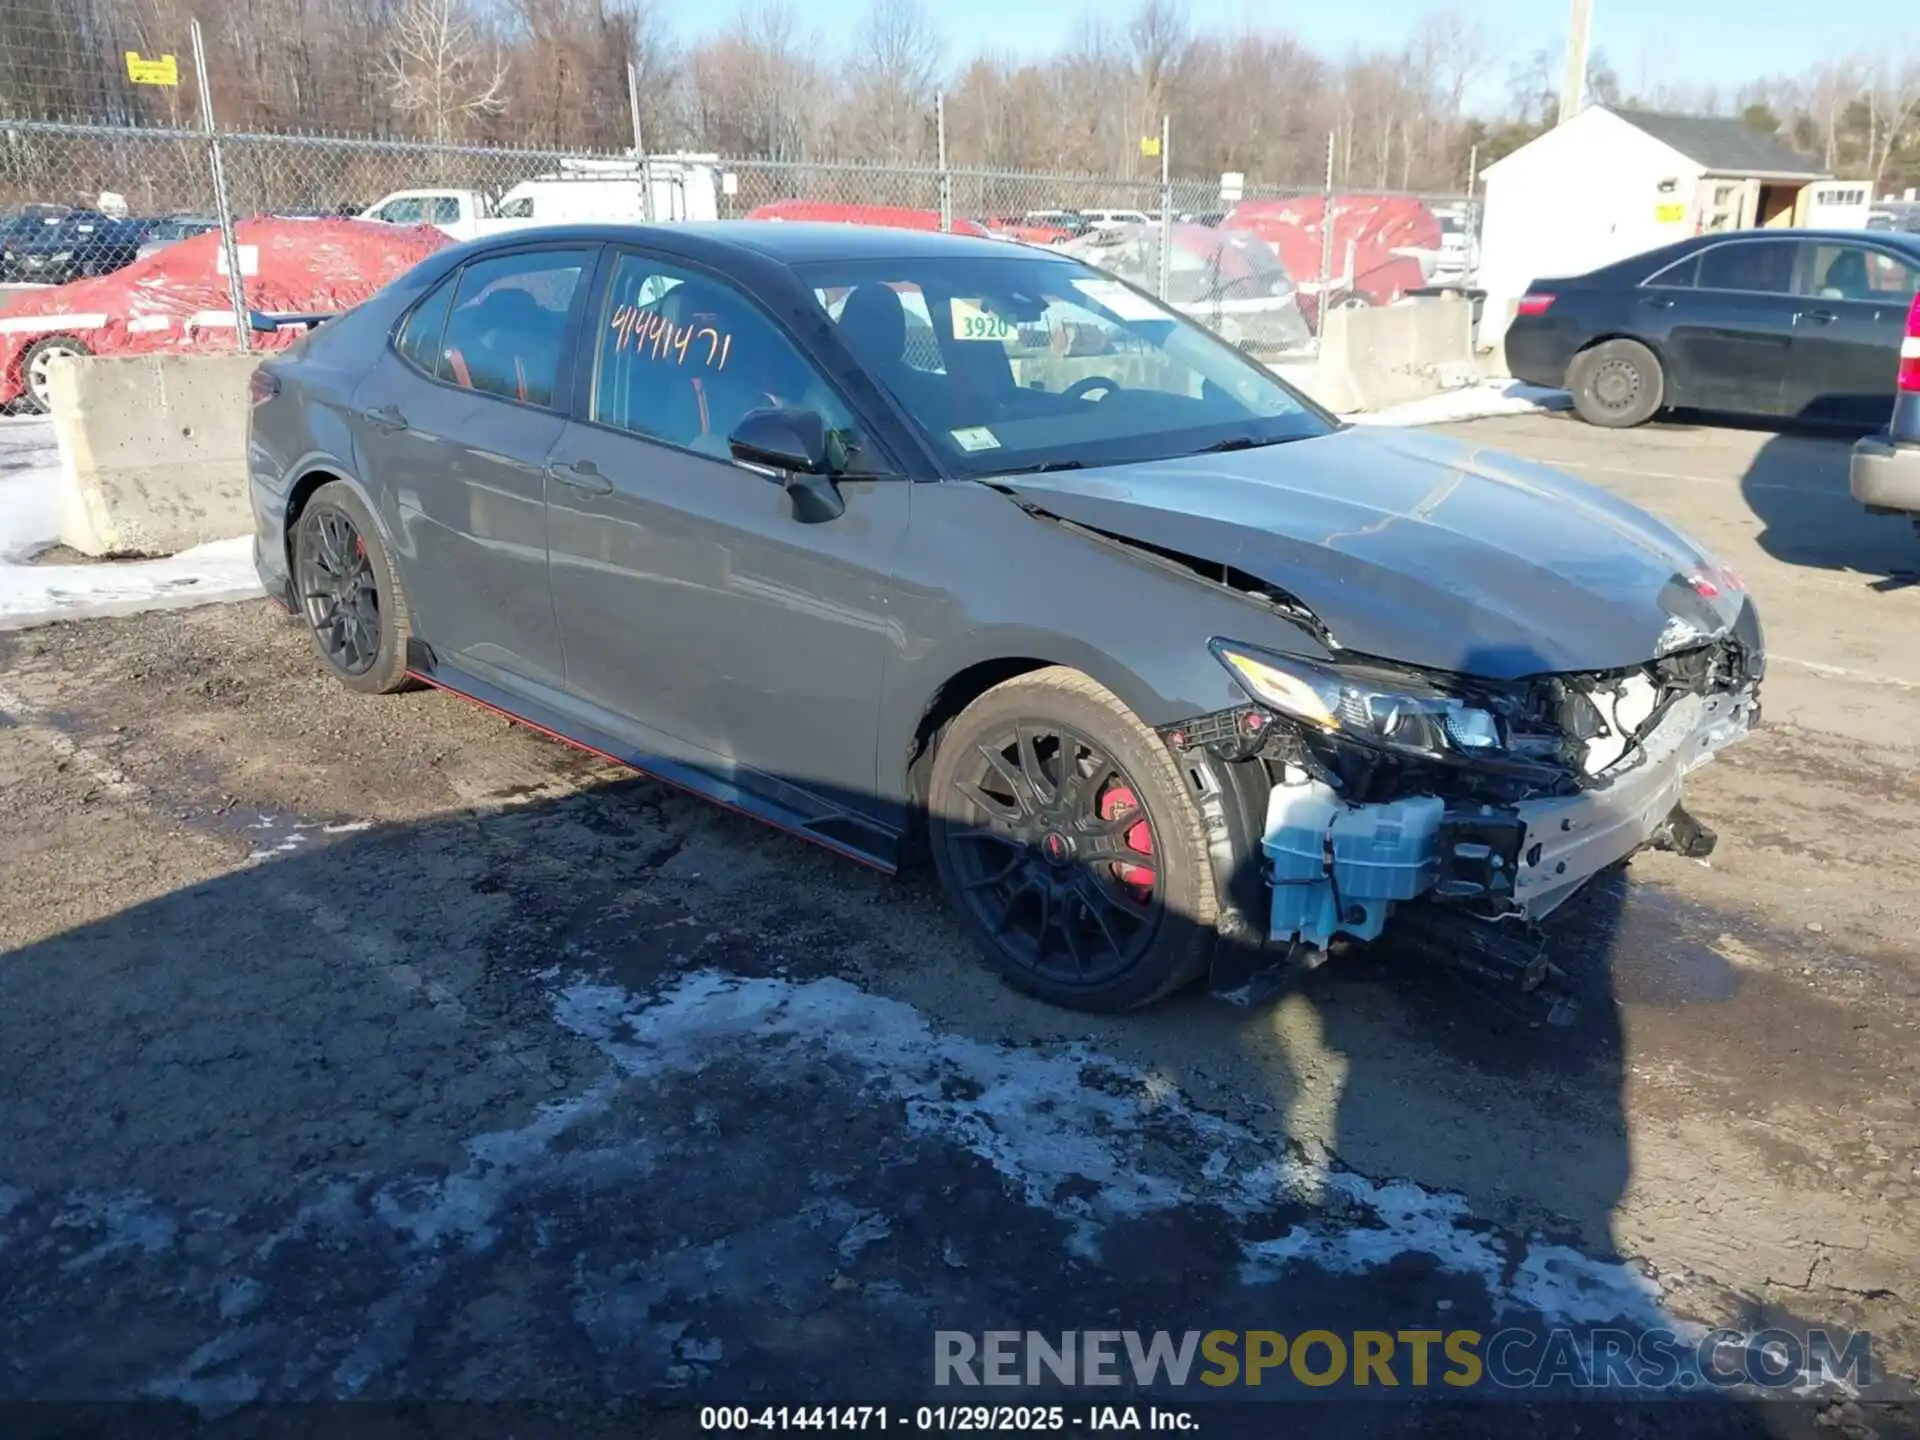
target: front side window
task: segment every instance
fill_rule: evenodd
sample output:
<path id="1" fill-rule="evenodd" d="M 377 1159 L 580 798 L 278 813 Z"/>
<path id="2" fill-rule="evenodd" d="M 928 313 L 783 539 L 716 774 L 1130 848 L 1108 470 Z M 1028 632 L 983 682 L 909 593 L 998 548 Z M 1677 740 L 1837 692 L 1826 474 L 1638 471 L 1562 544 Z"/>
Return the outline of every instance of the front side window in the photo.
<path id="1" fill-rule="evenodd" d="M 1331 423 L 1276 377 L 1176 312 L 1114 278 L 1071 259 L 1025 250 L 1005 256 L 827 263 L 800 268 L 844 345 L 954 469 L 964 474 L 993 474 L 1037 466 L 1118 464 L 1311 437 L 1328 433 Z M 940 364 L 927 364 L 929 346 Z"/>
<path id="2" fill-rule="evenodd" d="M 498 208 L 497 214 L 503 218 L 533 218 L 533 198 L 529 196 L 521 196 L 504 203 Z"/>
<path id="3" fill-rule="evenodd" d="M 1920 274 L 1915 268 L 1879 250 L 1856 245 L 1820 244 L 1813 246 L 1813 261 L 1801 284 L 1801 292 L 1823 299 L 1874 302 L 1911 301 L 1920 282 Z"/>
<path id="4" fill-rule="evenodd" d="M 809 408 L 822 416 L 828 430 L 852 439 L 852 415 L 810 362 L 755 304 L 728 284 L 707 275 L 628 252 L 618 259 L 600 319 L 596 344 L 593 420 L 639 436 L 719 458 L 728 458 L 731 432 L 750 410 L 774 407 Z"/>
<path id="5" fill-rule="evenodd" d="M 1787 295 L 1793 292 L 1797 247 L 1793 242 L 1781 240 L 1741 241 L 1715 246 L 1701 254 L 1698 286 L 1702 289 Z"/>
<path id="6" fill-rule="evenodd" d="M 378 211 L 374 218 L 396 224 L 415 224 L 421 221 L 423 211 L 422 202 L 419 197 L 408 197 L 389 201 Z"/>
<path id="7" fill-rule="evenodd" d="M 441 380 L 523 403 L 546 407 L 552 406 L 568 319 L 592 260 L 591 250 L 541 250 L 515 253 L 471 262 L 461 270 L 436 373 Z"/>
<path id="8" fill-rule="evenodd" d="M 456 223 L 460 218 L 460 204 L 456 198 L 448 196 L 432 198 L 427 218 L 429 222 L 438 225 Z"/>

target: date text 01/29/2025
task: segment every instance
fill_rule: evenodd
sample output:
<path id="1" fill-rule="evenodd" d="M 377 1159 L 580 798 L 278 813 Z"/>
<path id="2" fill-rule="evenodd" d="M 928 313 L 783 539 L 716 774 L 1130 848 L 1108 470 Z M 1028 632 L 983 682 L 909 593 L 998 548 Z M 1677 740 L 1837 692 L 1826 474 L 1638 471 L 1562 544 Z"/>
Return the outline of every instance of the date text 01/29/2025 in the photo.
<path id="1" fill-rule="evenodd" d="M 1137 1431 L 1194 1432 L 1200 1428 L 1190 1411 L 1156 1406 L 1113 1405 L 1065 1406 L 954 1405 L 903 1407 L 879 1405 L 805 1406 L 721 1406 L 702 1406 L 699 1413 L 700 1428 L 707 1432 L 896 1431 L 931 1433 L 973 1433 Z"/>

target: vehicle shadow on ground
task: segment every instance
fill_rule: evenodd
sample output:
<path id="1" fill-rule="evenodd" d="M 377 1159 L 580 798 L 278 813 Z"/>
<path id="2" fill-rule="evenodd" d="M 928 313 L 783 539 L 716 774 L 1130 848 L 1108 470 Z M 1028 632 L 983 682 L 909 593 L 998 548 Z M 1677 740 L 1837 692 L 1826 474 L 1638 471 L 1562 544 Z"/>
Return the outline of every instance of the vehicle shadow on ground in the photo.
<path id="1" fill-rule="evenodd" d="M 1869 515 L 1850 493 L 1848 467 L 1852 443 L 1875 427 L 1737 416 L 1691 416 L 1682 411 L 1673 418 L 1682 429 L 1691 421 L 1720 428 L 1756 431 L 1768 435 L 1741 478 L 1741 495 L 1761 528 L 1755 540 L 1769 556 L 1793 565 L 1878 577 L 1867 588 L 1880 592 L 1920 582 L 1920 542 L 1905 517 Z"/>
<path id="2" fill-rule="evenodd" d="M 1431 1316 L 1433 1295 L 1458 1296 L 1454 1323 L 1492 1324 L 1469 1287 L 1401 1265 L 1346 1276 L 1298 1266 L 1274 1286 L 1250 1292 L 1222 1207 L 1248 1162 L 1208 1119 L 1185 1119 L 1097 1056 L 1029 1064 L 1022 1050 L 954 1040 L 895 1002 L 867 1003 L 842 979 L 859 944 L 844 917 L 747 884 L 724 915 L 690 908 L 667 874 L 700 841 L 659 786 L 631 779 L 566 797 L 364 831 L 339 830 L 0 957 L 0 1236 L 10 1270 L 0 1399 L 148 1394 L 216 1407 L 315 1396 L 852 1400 L 924 1387 L 931 1330 L 1120 1325 L 1375 1328 Z M 1403 1174 L 1413 1132 L 1456 1126 L 1462 1148 L 1497 1143 L 1508 1114 L 1437 1114 L 1428 1094 L 1400 1089 L 1365 1007 L 1394 1007 L 1401 1046 L 1431 1044 L 1427 1064 L 1495 1066 L 1522 1088 L 1544 1072 L 1614 1135 L 1576 1178 L 1547 1150 L 1515 1177 L 1574 1228 L 1598 1222 L 1625 1170 L 1617 1016 L 1596 1005 L 1586 1036 L 1499 1028 L 1479 1003 L 1331 978 L 1309 994 L 1332 1043 L 1349 1051 L 1338 1136 L 1357 1145 L 1390 1103 L 1410 1128 L 1378 1136 L 1365 1170 Z M 790 870 L 799 844 L 722 816 L 700 864 Z M 673 987 L 702 972 L 745 982 L 710 992 L 734 1016 L 757 995 L 784 997 L 762 1031 L 720 1024 Z M 1537 1414 L 1503 1406 L 1467 1426 L 1477 1436 L 1540 1434 Z M 876 908 L 923 906 L 921 893 L 845 877 Z M 1764 1434 L 1727 1405 L 1684 1434 Z M 1435 1431 L 1413 1411 L 1377 1411 L 1372 1432 Z M 1101 1147 L 1100 1129 L 1142 1126 L 1138 1153 Z M 948 966 L 960 956 L 875 953 L 870 961 Z M 1141 1028 L 1180 1023 L 1179 1006 L 1123 1022 Z M 1084 1250 L 1087 1217 L 1104 1219 L 1097 1264 Z M 749 1065 L 760 1040 L 794 1064 Z M 1284 1109 L 1292 1081 L 1276 1071 L 1269 1099 Z M 1192 1192 L 1177 1206 L 1153 1199 L 1170 1182 Z"/>

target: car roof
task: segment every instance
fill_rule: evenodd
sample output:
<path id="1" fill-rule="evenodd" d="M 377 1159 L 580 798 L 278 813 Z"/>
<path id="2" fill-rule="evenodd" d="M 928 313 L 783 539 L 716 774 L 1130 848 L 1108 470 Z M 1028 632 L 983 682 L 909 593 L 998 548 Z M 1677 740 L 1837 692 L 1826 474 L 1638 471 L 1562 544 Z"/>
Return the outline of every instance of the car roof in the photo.
<path id="1" fill-rule="evenodd" d="M 575 224 L 513 230 L 490 238 L 468 252 L 533 243 L 628 242 L 710 263 L 749 253 L 784 265 L 876 259 L 1031 257 L 1040 252 L 1004 240 L 927 231 L 844 223 L 734 220 L 682 222 L 670 225 Z"/>
<path id="2" fill-rule="evenodd" d="M 1758 240 L 1779 239 L 1834 243 L 1858 243 L 1865 238 L 1911 250 L 1920 251 L 1920 235 L 1897 231 L 1870 231 L 1864 228 L 1850 229 L 1775 228 L 1769 227 L 1707 233 L 1690 239 L 1695 243 L 1704 244 L 1736 240 Z"/>

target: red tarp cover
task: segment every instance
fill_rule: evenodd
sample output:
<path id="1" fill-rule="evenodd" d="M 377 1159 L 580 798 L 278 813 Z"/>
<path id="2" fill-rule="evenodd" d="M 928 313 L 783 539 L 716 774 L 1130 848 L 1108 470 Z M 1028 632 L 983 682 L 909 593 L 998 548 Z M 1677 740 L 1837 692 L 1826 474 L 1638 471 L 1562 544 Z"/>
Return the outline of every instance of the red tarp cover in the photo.
<path id="1" fill-rule="evenodd" d="M 213 231 L 169 246 L 112 274 L 16 294 L 0 304 L 0 404 L 17 399 L 23 388 L 20 362 L 27 348 L 47 334 L 69 335 L 100 355 L 231 350 L 236 340 L 227 278 L 221 267 L 221 235 Z M 284 313 L 328 313 L 351 309 L 432 253 L 454 242 L 443 232 L 431 226 L 397 226 L 360 220 L 259 218 L 235 226 L 246 302 L 250 309 Z M 250 342 L 258 350 L 284 349 L 304 331 L 254 333 Z"/>
<path id="2" fill-rule="evenodd" d="M 1439 250 L 1442 241 L 1439 221 L 1419 200 L 1396 196 L 1345 195 L 1334 197 L 1331 262 L 1333 291 L 1349 290 L 1376 305 L 1387 304 L 1426 282 L 1418 259 L 1393 253 L 1396 249 Z M 1223 220 L 1220 228 L 1252 231 L 1271 244 L 1303 290 L 1316 290 L 1321 269 L 1322 227 L 1325 205 L 1320 195 L 1284 200 L 1252 200 L 1238 203 Z M 1347 274 L 1349 244 L 1353 249 L 1351 278 Z"/>

